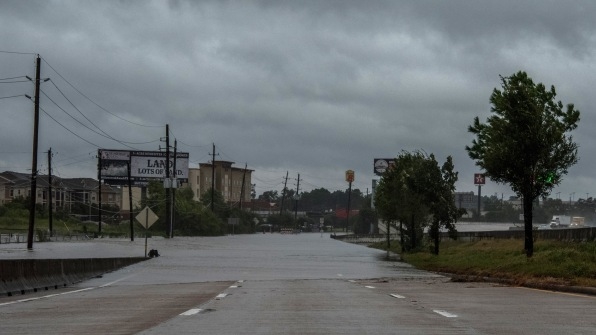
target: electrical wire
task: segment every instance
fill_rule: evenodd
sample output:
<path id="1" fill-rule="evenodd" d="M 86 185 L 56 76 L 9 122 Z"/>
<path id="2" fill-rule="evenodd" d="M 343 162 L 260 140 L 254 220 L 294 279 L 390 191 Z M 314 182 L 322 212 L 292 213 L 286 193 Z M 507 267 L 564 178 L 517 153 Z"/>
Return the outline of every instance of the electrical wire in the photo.
<path id="1" fill-rule="evenodd" d="M 82 140 L 98 148 L 100 148 L 100 146 L 96 144 L 89 141 L 75 133 L 71 130 L 62 124 L 58 121 L 42 108 L 40 106 L 40 110 L 41 110 L 56 123 L 61 126 L 69 132 L 77 137 Z"/>
<path id="2" fill-rule="evenodd" d="M 120 140 L 113 137 L 106 132 L 97 125 L 92 121 L 78 108 L 74 104 L 63 92 L 56 84 L 55 82 L 50 79 L 50 81 L 53 85 L 60 93 L 70 104 L 77 112 L 82 115 L 85 119 L 102 133 L 106 135 L 104 136 L 117 142 L 124 145 L 129 144 L 147 144 L 156 142 L 157 140 L 150 141 L 146 142 L 132 142 Z M 138 150 L 134 148 L 130 149 Z M 44 95 L 48 96 L 45 93 Z M 93 130 L 87 127 L 88 129 Z"/>
<path id="3" fill-rule="evenodd" d="M 15 77 L 10 77 L 4 78 L 0 78 L 0 81 L 9 80 L 21 78 L 27 78 L 27 76 L 17 76 Z"/>
<path id="4" fill-rule="evenodd" d="M 0 99 L 4 99 L 13 98 L 17 97 L 26 96 L 25 94 L 19 94 L 21 95 L 17 95 L 2 97 L 0 97 Z"/>
<path id="5" fill-rule="evenodd" d="M 12 51 L 0 50 L 0 53 L 12 54 L 29 55 L 37 55 L 37 53 L 23 52 Z"/>
<path id="6" fill-rule="evenodd" d="M 129 148 L 135 150 L 139 150 L 119 141 L 108 135 L 105 135 L 91 128 L 77 119 L 60 106 L 52 99 L 42 90 L 41 91 L 52 103 L 75 121 L 84 127 L 96 134 L 105 138 L 112 140 L 121 144 Z"/>
<path id="7" fill-rule="evenodd" d="M 72 84 L 54 68 L 51 66 L 45 58 L 42 58 L 45 63 L 62 79 L 71 87 L 82 96 L 99 108 L 104 111 L 111 115 L 128 123 L 143 127 L 147 127 L 151 128 L 158 127 L 163 127 L 163 125 L 146 125 L 134 122 L 126 119 L 108 110 L 97 103 L 82 92 Z"/>

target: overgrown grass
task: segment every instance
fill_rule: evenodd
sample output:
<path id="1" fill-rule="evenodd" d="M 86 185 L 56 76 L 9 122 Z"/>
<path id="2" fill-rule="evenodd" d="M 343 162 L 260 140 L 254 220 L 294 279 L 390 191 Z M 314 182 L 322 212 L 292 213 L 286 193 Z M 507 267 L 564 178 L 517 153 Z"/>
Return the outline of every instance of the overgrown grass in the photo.
<path id="1" fill-rule="evenodd" d="M 93 235 L 98 232 L 98 227 L 97 223 L 83 222 L 74 219 L 66 220 L 54 219 L 52 227 L 53 232 L 58 235 L 81 234 Z M 29 219 L 21 217 L 0 217 L 0 232 L 5 233 L 25 233 L 28 231 Z M 130 225 L 123 223 L 118 225 L 112 224 L 102 224 L 102 236 L 129 236 L 130 232 Z M 49 220 L 46 218 L 35 218 L 35 230 L 45 232 L 49 230 Z M 136 235 L 140 233 L 144 234 L 145 229 L 135 222 L 134 228 Z"/>
<path id="2" fill-rule="evenodd" d="M 392 242 L 391 251 L 402 254 L 402 259 L 416 267 L 425 270 L 471 276 L 499 278 L 511 280 L 515 283 L 539 283 L 557 285 L 572 285 L 596 287 L 596 243 L 570 243 L 554 241 L 537 241 L 534 245 L 534 254 L 533 258 L 527 258 L 523 248 L 523 240 L 483 240 L 472 242 L 446 241 L 441 243 L 440 255 L 434 255 L 429 252 L 402 253 L 396 242 Z M 386 244 L 380 243 L 372 246 L 385 250 Z"/>

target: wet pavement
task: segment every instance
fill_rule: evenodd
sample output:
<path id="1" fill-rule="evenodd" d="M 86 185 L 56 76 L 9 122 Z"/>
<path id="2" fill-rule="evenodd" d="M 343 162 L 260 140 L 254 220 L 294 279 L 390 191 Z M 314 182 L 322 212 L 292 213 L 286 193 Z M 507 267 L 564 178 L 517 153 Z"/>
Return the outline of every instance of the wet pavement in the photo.
<path id="1" fill-rule="evenodd" d="M 595 297 L 531 290 L 484 283 L 455 283 L 443 276 L 415 269 L 401 262 L 385 260 L 385 252 L 332 239 L 328 235 L 312 234 L 285 235 L 277 234 L 259 234 L 201 238 L 176 237 L 172 239 L 154 238 L 148 240 L 148 249 L 157 249 L 161 256 L 103 275 L 68 288 L 28 294 L 24 296 L 0 297 L 0 334 L 309 334 L 592 334 L 596 332 L 596 322 L 592 316 L 596 301 Z M 100 239 L 86 242 L 58 243 L 36 243 L 33 251 L 27 251 L 24 245 L 0 245 L 0 258 L 66 258 L 143 256 L 145 240 Z"/>

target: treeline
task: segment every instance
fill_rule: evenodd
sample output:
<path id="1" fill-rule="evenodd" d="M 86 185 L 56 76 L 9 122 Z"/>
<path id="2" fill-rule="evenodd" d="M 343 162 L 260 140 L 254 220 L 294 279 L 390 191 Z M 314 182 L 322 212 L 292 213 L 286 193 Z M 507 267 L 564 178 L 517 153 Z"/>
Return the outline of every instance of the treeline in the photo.
<path id="1" fill-rule="evenodd" d="M 295 195 L 295 190 L 287 189 L 280 194 L 278 191 L 266 191 L 258 197 L 258 200 L 267 201 L 275 204 L 277 208 L 281 208 L 283 200 L 284 205 L 283 208 L 289 210 L 294 210 L 296 205 L 296 200 L 298 200 L 298 210 L 310 212 L 325 212 L 334 211 L 338 209 L 346 209 L 348 205 L 348 198 L 350 195 L 350 209 L 360 209 L 367 201 L 370 202 L 370 196 L 368 196 L 358 189 L 353 189 L 350 194 L 347 188 L 344 192 L 339 190 L 332 192 L 323 188 L 319 188 L 311 191 L 301 192 L 297 199 Z"/>

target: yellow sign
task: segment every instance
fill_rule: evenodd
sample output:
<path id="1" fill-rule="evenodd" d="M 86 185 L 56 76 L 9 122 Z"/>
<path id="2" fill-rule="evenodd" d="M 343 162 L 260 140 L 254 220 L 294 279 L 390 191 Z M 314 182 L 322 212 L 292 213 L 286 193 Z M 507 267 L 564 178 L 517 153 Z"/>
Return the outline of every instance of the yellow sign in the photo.
<path id="1" fill-rule="evenodd" d="M 352 170 L 347 170 L 345 174 L 346 178 L 346 181 L 352 183 L 355 179 L 354 171 Z"/>

